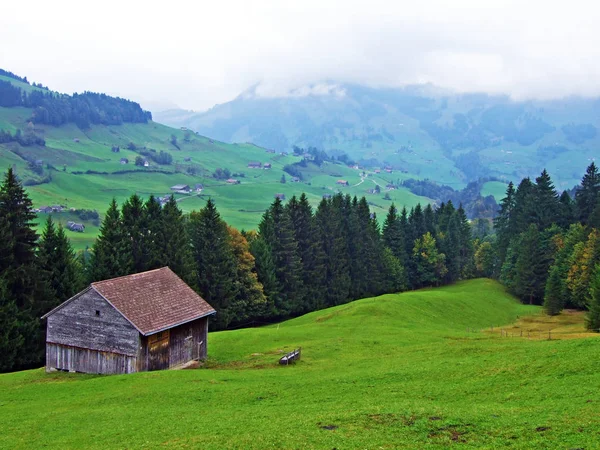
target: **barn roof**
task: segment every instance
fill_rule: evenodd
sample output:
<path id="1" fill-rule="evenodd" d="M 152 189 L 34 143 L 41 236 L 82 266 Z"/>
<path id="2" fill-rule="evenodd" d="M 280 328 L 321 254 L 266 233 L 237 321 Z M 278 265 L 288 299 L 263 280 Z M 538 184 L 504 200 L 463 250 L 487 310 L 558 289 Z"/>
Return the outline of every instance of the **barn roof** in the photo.
<path id="1" fill-rule="evenodd" d="M 88 289 L 93 289 L 116 309 L 144 335 L 149 335 L 216 313 L 214 309 L 173 272 L 167 267 L 92 283 Z M 79 294 L 43 316 L 47 317 L 78 296 Z"/>
<path id="2" fill-rule="evenodd" d="M 167 267 L 163 268 L 103 281 L 92 283 L 91 286 L 120 312 L 145 335 L 151 334 L 215 313 L 214 309 L 174 273 Z"/>

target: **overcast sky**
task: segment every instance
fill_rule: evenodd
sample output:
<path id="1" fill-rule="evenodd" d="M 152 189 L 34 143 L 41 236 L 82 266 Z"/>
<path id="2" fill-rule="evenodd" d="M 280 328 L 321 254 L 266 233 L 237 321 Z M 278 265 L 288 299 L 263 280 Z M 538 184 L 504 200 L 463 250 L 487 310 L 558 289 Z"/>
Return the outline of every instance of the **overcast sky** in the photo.
<path id="1" fill-rule="evenodd" d="M 293 88 L 326 80 L 337 82 L 355 82 L 378 86 L 396 86 L 426 82 L 460 91 L 505 92 L 516 98 L 551 98 L 569 95 L 600 95 L 600 8 L 595 1 L 503 1 L 487 0 L 409 1 L 277 1 L 243 0 L 140 2 L 127 0 L 98 2 L 33 0 L 24 2 L 3 2 L 0 15 L 0 67 L 63 92 L 90 90 L 131 98 L 154 110 L 174 105 L 199 111 L 230 100 L 249 87 L 260 82 L 260 95 L 285 95 Z"/>

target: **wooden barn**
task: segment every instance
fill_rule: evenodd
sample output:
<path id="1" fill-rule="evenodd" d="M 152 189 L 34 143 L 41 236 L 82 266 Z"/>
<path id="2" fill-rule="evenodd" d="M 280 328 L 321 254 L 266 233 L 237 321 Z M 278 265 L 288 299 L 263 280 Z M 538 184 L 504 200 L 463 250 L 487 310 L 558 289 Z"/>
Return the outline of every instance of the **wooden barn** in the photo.
<path id="1" fill-rule="evenodd" d="M 176 367 L 191 361 L 205 359 L 207 354 L 208 317 L 216 311 L 173 272 L 168 267 L 94 283 L 42 317 L 47 319 L 46 352 L 46 371 L 63 370 L 88 373 L 115 374 L 166 369 Z"/>

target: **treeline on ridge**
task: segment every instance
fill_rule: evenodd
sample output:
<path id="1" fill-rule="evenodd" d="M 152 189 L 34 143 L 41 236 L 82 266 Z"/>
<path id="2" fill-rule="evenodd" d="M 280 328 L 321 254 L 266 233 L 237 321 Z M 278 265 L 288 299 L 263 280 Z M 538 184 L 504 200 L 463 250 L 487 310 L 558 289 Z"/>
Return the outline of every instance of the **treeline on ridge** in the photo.
<path id="1" fill-rule="evenodd" d="M 74 123 L 81 129 L 89 128 L 91 124 L 118 125 L 125 123 L 146 123 L 152 119 L 151 113 L 143 110 L 138 103 L 128 100 L 99 93 L 87 92 L 80 94 L 75 93 L 71 96 L 42 90 L 34 90 L 29 93 L 7 81 L 0 80 L 0 107 L 15 107 L 20 106 L 34 109 L 29 122 L 58 126 L 68 123 Z"/>
<path id="2" fill-rule="evenodd" d="M 411 179 L 403 180 L 400 185 L 407 188 L 414 194 L 430 198 L 439 202 L 451 200 L 454 204 L 462 204 L 468 218 L 472 219 L 477 218 L 486 218 L 490 219 L 495 217 L 499 206 L 492 195 L 484 197 L 480 193 L 483 186 L 487 181 L 496 181 L 490 178 L 481 178 L 476 181 L 469 182 L 466 187 L 461 190 L 455 190 L 451 187 L 446 185 L 440 185 L 428 179 L 422 180 Z"/>

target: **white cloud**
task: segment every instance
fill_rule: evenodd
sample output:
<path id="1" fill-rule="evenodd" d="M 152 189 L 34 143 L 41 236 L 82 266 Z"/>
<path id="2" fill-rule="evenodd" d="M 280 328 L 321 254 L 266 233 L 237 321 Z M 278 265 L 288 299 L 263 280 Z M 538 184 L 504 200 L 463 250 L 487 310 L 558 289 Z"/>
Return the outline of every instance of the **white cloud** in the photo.
<path id="1" fill-rule="evenodd" d="M 5 4 L 0 19 L 0 66 L 65 92 L 88 90 L 107 92 L 143 101 L 175 103 L 188 109 L 204 109 L 229 100 L 257 83 L 257 95 L 340 95 L 339 84 L 346 82 L 363 83 L 376 86 L 396 86 L 428 82 L 451 90 L 507 93 L 516 98 L 600 95 L 600 7 L 590 1 L 526 1 L 470 0 L 403 2 L 372 0 L 368 2 L 309 0 L 301 2 L 271 1 L 169 2 L 109 1 L 100 3 L 32 0 L 25 11 L 17 1 Z"/>

